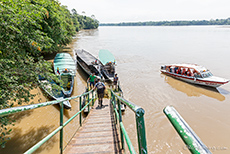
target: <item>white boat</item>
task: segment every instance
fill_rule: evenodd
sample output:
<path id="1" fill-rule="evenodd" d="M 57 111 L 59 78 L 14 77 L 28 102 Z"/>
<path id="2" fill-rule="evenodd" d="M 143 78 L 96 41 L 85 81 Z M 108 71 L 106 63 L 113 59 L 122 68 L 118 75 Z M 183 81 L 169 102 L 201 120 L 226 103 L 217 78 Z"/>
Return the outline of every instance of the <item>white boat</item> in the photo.
<path id="1" fill-rule="evenodd" d="M 202 66 L 195 64 L 172 64 L 170 65 L 162 65 L 161 68 L 161 72 L 165 74 L 173 77 L 187 82 L 190 83 L 207 86 L 212 87 L 218 87 L 229 82 L 229 80 L 222 78 L 214 76 L 212 74 L 209 70 Z"/>

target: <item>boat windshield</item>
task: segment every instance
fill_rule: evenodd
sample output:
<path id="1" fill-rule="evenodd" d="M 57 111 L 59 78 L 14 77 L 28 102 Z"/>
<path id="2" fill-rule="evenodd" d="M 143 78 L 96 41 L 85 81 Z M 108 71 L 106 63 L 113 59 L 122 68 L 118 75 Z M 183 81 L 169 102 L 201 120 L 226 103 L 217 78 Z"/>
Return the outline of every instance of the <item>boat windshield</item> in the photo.
<path id="1" fill-rule="evenodd" d="M 211 72 L 207 71 L 209 72 L 204 72 L 201 74 L 203 78 L 207 78 L 213 76 Z"/>

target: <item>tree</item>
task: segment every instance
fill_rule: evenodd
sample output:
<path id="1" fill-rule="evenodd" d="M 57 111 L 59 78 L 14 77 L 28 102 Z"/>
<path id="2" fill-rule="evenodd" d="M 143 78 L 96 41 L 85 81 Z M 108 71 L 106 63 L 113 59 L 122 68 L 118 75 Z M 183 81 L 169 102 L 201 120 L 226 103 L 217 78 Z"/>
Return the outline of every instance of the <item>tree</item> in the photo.
<path id="1" fill-rule="evenodd" d="M 47 74 L 53 77 L 51 63 L 47 62 L 41 57 L 41 53 L 54 52 L 63 45 L 65 45 L 71 41 L 73 35 L 75 34 L 75 30 L 70 16 L 71 16 L 70 12 L 65 7 L 61 6 L 54 0 L 2 0 L 0 3 L 0 10 L 1 14 L 0 19 L 0 79 L 0 109 L 8 108 L 14 106 L 13 102 L 18 104 L 27 103 L 35 96 L 30 94 L 30 91 L 38 86 L 37 80 L 38 76 Z M 6 116 L 0 119 L 1 124 L 0 133 L 0 144 L 3 148 L 7 140 L 4 136 L 12 130 L 7 130 L 7 125 L 12 123 L 13 120 Z"/>

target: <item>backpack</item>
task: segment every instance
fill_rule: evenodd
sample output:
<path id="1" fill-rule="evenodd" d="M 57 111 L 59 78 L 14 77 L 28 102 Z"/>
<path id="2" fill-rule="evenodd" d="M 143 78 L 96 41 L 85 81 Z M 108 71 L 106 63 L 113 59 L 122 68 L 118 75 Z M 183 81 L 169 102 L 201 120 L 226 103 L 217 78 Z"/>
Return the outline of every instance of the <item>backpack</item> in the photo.
<path id="1" fill-rule="evenodd" d="M 103 93 L 104 91 L 104 86 L 102 82 L 100 82 L 99 84 L 98 82 L 97 89 L 98 94 L 99 93 Z"/>

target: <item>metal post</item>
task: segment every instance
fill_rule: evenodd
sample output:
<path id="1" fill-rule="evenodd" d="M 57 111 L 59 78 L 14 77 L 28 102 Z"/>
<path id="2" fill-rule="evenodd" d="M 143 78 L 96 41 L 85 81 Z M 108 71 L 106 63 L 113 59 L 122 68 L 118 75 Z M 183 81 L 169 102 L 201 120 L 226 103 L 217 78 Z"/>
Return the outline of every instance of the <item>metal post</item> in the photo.
<path id="1" fill-rule="evenodd" d="M 187 148 L 193 154 L 211 154 L 210 150 L 208 148 L 201 140 L 188 124 L 183 118 L 176 110 L 175 108 L 171 106 L 168 106 L 163 110 L 165 114 L 180 136 L 186 145 L 187 146 L 183 148 Z"/>
<path id="2" fill-rule="evenodd" d="M 90 94 L 88 92 L 88 104 L 90 101 L 90 97 L 89 99 Z M 88 106 L 88 114 L 90 111 L 90 103 Z"/>
<path id="3" fill-rule="evenodd" d="M 62 154 L 63 152 L 63 127 L 60 131 L 60 153 Z M 63 102 L 61 102 L 60 105 L 60 126 L 63 126 Z"/>
<path id="4" fill-rule="evenodd" d="M 116 120 L 116 114 L 114 108 L 114 104 L 113 106 L 114 102 L 114 96 L 112 92 L 111 93 L 111 97 L 110 101 L 113 109 L 112 111 L 115 117 Z"/>
<path id="5" fill-rule="evenodd" d="M 94 104 L 94 95 L 92 90 L 92 107 Z"/>
<path id="6" fill-rule="evenodd" d="M 118 103 L 119 115 L 119 122 L 122 122 L 122 118 L 121 105 L 120 107 L 121 104 L 119 100 L 116 102 Z M 122 149 L 124 149 L 124 137 L 121 127 L 120 128 L 120 134 L 122 146 Z"/>
<path id="7" fill-rule="evenodd" d="M 114 106 L 113 107 L 115 112 L 116 106 L 116 99 L 115 95 L 113 95 Z M 117 125 L 117 116 L 115 114 L 115 122 Z"/>
<path id="8" fill-rule="evenodd" d="M 145 128 L 144 115 L 145 111 L 141 108 L 139 108 L 136 112 L 136 120 L 137 134 L 138 140 L 139 150 L 139 154 L 147 154 L 147 146 L 146 137 Z"/>
<path id="9" fill-rule="evenodd" d="M 112 90 L 111 93 L 110 103 L 112 103 L 113 95 Z"/>
<path id="10" fill-rule="evenodd" d="M 79 110 L 83 109 L 82 108 L 82 102 L 81 104 L 82 100 L 82 97 L 79 97 Z M 82 126 L 82 113 L 80 111 L 79 120 L 80 126 Z"/>

